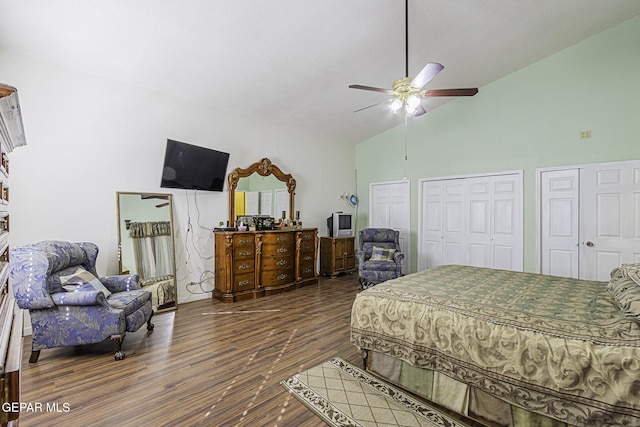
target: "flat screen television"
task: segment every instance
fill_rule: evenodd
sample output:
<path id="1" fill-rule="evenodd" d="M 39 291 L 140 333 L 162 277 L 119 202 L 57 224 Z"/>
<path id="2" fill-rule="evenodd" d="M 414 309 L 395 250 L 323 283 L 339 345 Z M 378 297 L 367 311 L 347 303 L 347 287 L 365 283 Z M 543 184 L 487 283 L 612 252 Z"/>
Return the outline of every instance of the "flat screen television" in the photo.
<path id="1" fill-rule="evenodd" d="M 229 153 L 168 139 L 167 141 L 161 183 L 162 188 L 173 188 L 212 191 L 222 191 L 226 177 Z"/>
<path id="2" fill-rule="evenodd" d="M 353 215 L 348 213 L 338 212 L 334 212 L 327 219 L 327 224 L 329 231 L 329 237 L 350 237 L 354 235 Z"/>

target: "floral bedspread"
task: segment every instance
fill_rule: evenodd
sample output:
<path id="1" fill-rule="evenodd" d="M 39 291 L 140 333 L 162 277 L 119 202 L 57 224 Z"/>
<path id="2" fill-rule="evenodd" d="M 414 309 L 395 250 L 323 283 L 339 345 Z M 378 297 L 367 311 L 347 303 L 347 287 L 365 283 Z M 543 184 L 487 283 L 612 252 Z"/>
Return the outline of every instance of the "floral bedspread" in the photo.
<path id="1" fill-rule="evenodd" d="M 440 266 L 383 283 L 358 294 L 353 305 L 351 320 L 351 341 L 361 349 L 379 351 L 417 366 L 437 370 L 518 406 L 576 425 L 638 425 L 640 421 L 640 325 L 636 318 L 625 317 L 606 287 L 607 283 L 465 266 Z"/>

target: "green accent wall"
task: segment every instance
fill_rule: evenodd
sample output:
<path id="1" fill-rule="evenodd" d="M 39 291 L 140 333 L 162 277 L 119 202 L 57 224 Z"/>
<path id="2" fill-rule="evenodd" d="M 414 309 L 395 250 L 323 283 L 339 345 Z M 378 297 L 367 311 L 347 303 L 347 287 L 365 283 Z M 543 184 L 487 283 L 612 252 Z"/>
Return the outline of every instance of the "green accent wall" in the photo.
<path id="1" fill-rule="evenodd" d="M 401 125 L 358 144 L 356 148 L 357 190 L 360 203 L 357 224 L 363 229 L 368 223 L 369 183 L 409 179 L 411 184 L 411 271 L 416 271 L 418 234 L 418 180 L 424 178 L 519 170 L 524 170 L 524 271 L 536 271 L 536 249 L 535 174 L 537 168 L 640 159 L 640 15 L 621 24 L 479 89 L 475 97 L 456 99 L 418 118 L 409 119 L 406 131 L 406 161 L 405 156 L 405 126 Z M 580 131 L 591 130 L 592 139 L 580 140 Z M 438 88 L 437 78 L 427 88 Z M 392 114 L 378 109 L 378 114 Z"/>

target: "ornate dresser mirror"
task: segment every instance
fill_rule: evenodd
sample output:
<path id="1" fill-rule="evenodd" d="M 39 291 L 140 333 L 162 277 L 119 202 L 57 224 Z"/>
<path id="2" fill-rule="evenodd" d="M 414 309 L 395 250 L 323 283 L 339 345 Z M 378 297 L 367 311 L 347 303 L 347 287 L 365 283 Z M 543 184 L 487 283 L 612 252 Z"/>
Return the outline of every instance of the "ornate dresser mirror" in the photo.
<path id="1" fill-rule="evenodd" d="M 120 273 L 139 274 L 141 286 L 152 293 L 152 305 L 155 312 L 177 309 L 176 273 L 172 208 L 172 194 L 117 192 L 119 263 Z"/>
<path id="2" fill-rule="evenodd" d="M 285 174 L 279 167 L 275 165 L 267 158 L 263 158 L 258 162 L 256 162 L 246 168 L 236 168 L 228 175 L 229 191 L 229 226 L 234 226 L 236 219 L 236 193 L 241 178 L 250 178 L 254 173 L 266 178 L 275 178 L 272 182 L 284 184 L 282 187 L 286 186 L 286 190 L 288 194 L 287 218 L 293 219 L 294 211 L 294 198 L 296 185 L 296 181 L 291 174 Z M 278 184 L 270 188 L 278 191 Z M 278 216 L 277 212 L 274 216 Z"/>

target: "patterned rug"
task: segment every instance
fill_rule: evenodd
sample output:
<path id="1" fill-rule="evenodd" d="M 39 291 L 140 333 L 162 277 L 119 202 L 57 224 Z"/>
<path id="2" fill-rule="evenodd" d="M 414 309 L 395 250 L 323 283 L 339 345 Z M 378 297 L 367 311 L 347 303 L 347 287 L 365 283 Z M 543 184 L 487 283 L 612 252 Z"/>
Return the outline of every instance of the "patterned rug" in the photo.
<path id="1" fill-rule="evenodd" d="M 335 358 L 280 382 L 289 392 L 331 426 L 344 426 L 389 427 L 393 426 L 456 427 L 467 427 L 463 423 L 448 416 L 423 402 L 417 400 L 400 390 L 339 358 Z"/>

